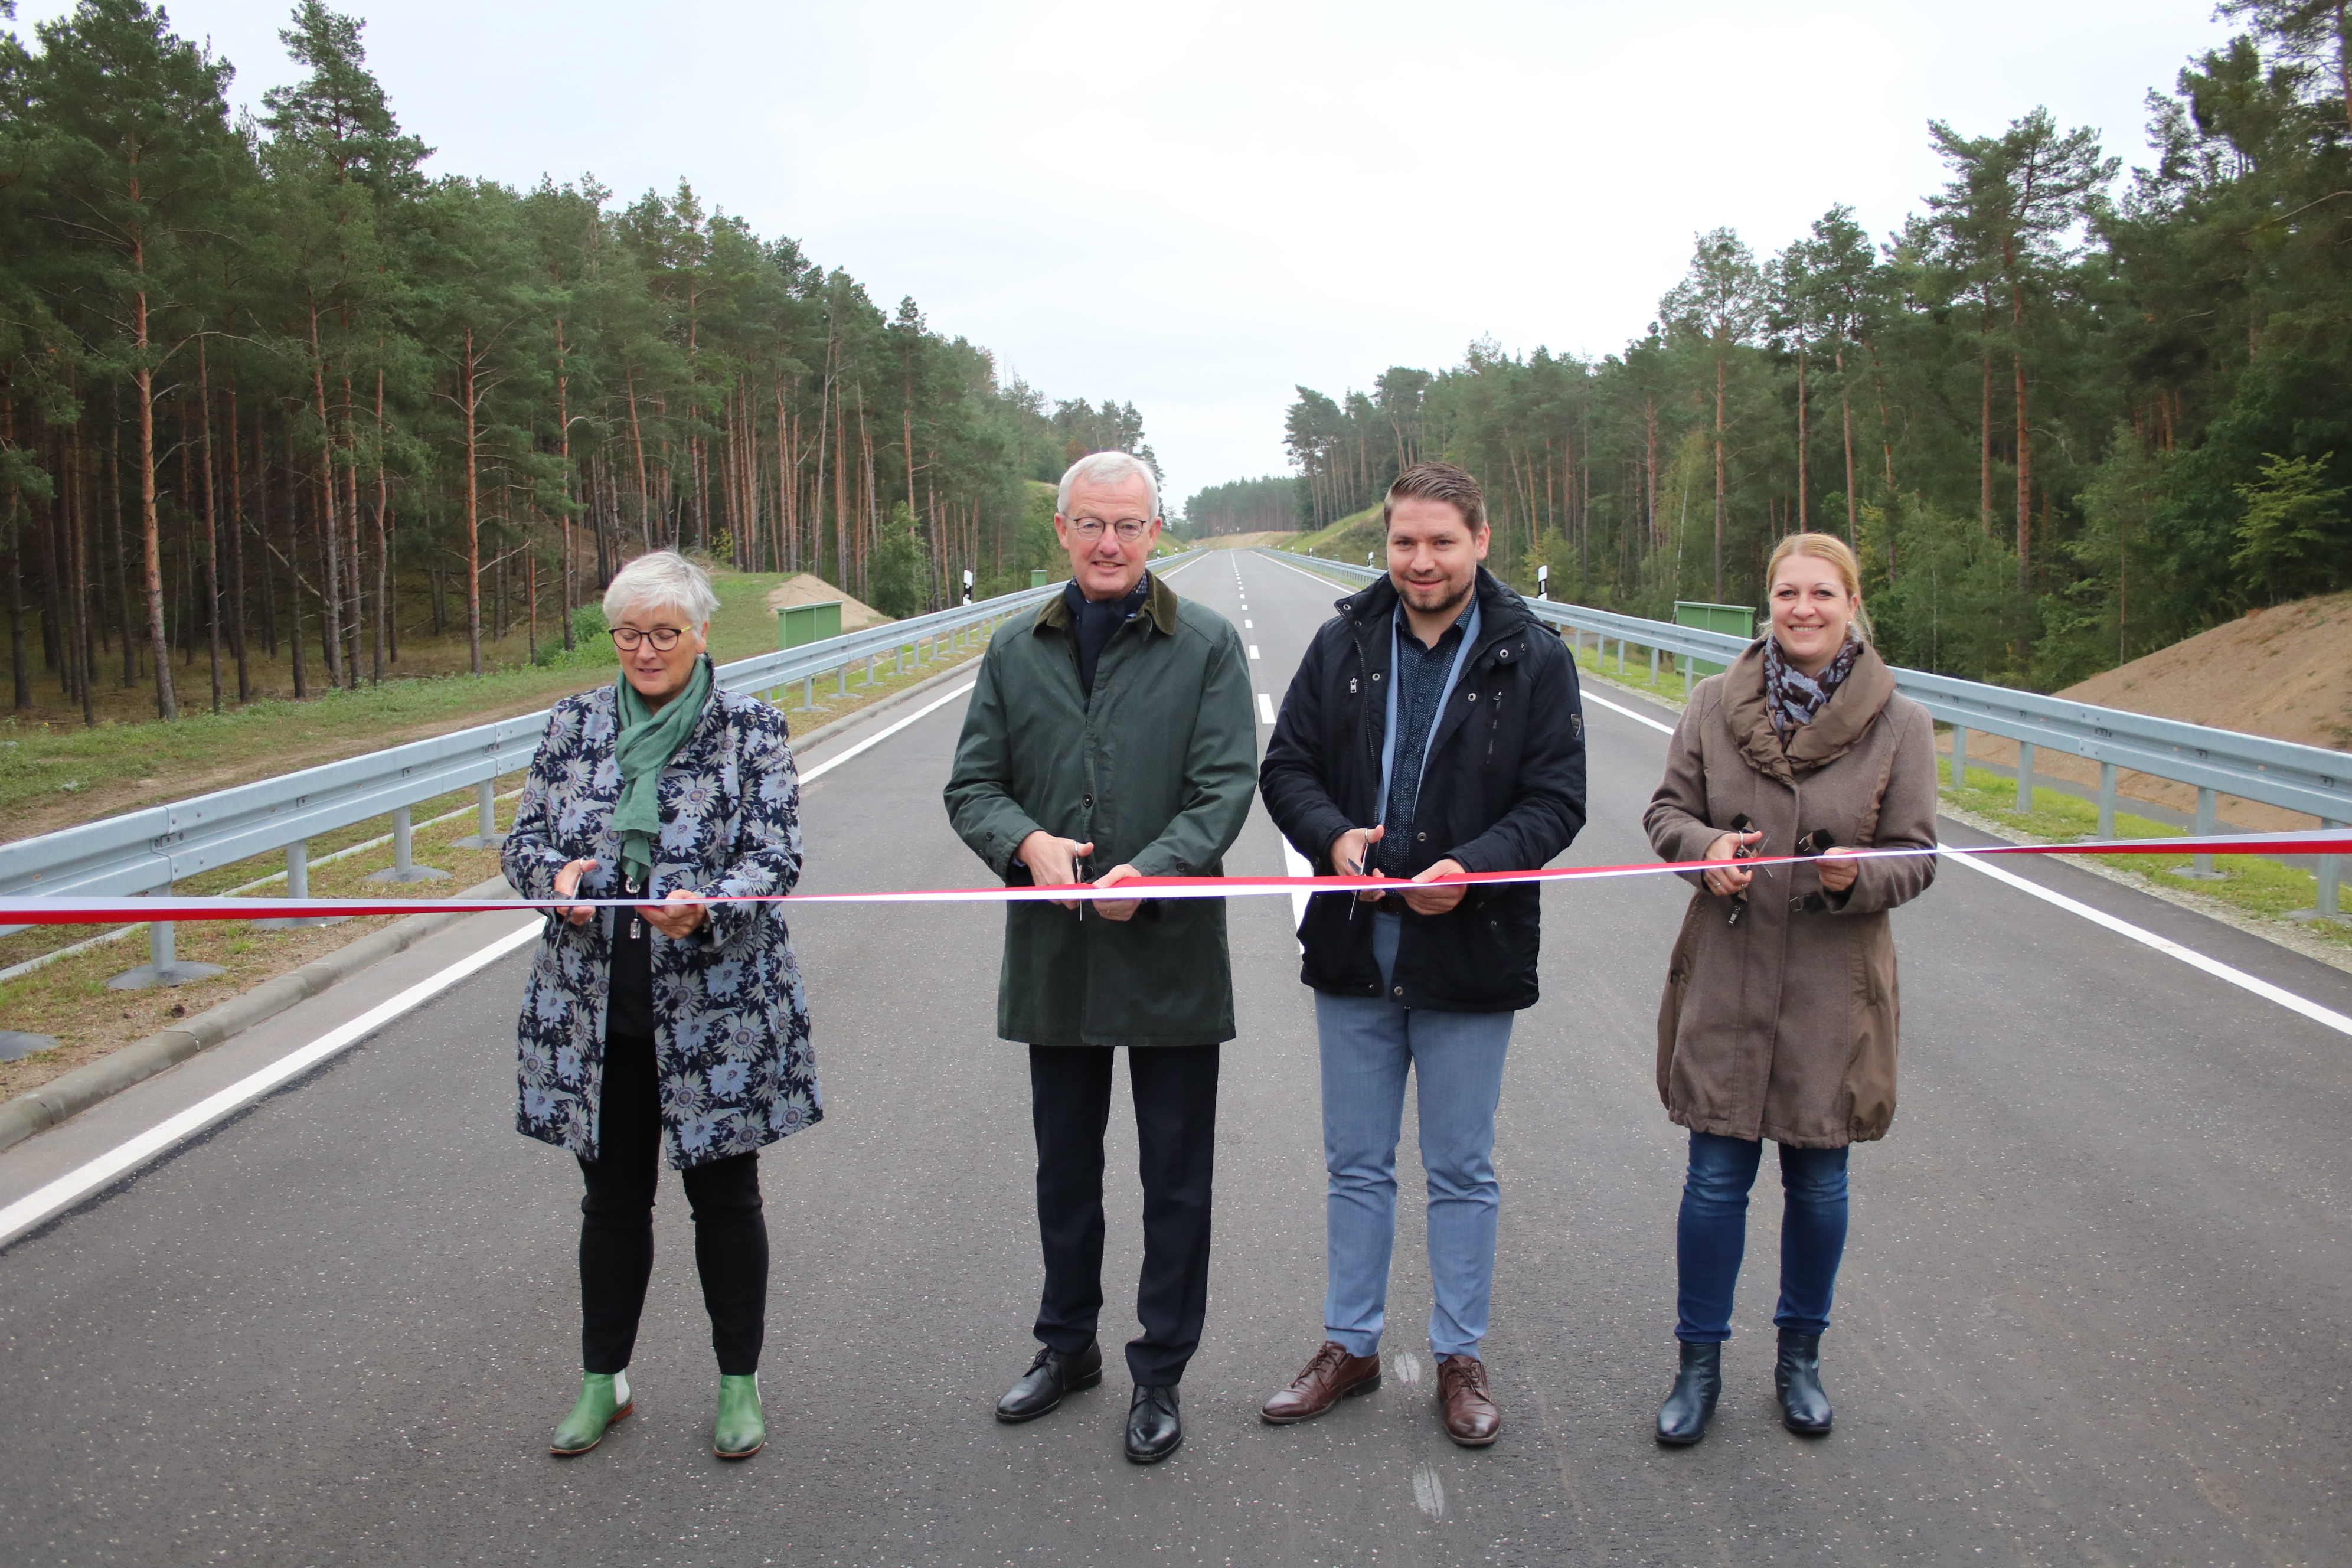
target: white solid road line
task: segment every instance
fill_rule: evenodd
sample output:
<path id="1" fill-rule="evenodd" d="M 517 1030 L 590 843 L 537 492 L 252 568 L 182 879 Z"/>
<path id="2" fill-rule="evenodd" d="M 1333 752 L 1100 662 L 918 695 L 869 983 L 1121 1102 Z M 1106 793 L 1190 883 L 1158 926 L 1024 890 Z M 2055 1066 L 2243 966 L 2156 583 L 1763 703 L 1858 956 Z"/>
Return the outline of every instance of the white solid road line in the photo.
<path id="1" fill-rule="evenodd" d="M 2344 1034 L 2352 1035 L 2352 1018 L 2120 918 L 2043 887 L 1974 855 L 1957 854 L 1945 857 L 1945 864 L 1958 864 L 2075 915 Z M 1584 689 L 1583 698 L 1659 731 L 1671 735 L 1673 727 Z"/>
<path id="2" fill-rule="evenodd" d="M 0 1246 L 7 1243 L 115 1178 L 249 1104 L 291 1079 L 345 1050 L 386 1024 L 538 937 L 543 921 L 537 917 L 380 1005 L 0 1210 Z"/>
<path id="3" fill-rule="evenodd" d="M 976 682 L 964 685 L 931 702 L 835 755 L 800 773 L 798 776 L 802 783 L 813 782 L 832 769 L 854 758 L 947 704 L 965 696 L 975 689 Z"/>
<path id="4" fill-rule="evenodd" d="M 1595 703 L 1664 734 L 1671 735 L 1675 732 L 1674 727 L 1599 696 L 1587 688 L 1580 691 L 1583 700 Z"/>
<path id="5" fill-rule="evenodd" d="M 1260 692 L 1255 694 L 1259 720 L 1262 724 L 1271 726 L 1276 722 L 1275 704 L 1271 697 L 1267 693 Z"/>
<path id="6" fill-rule="evenodd" d="M 2130 922 L 2034 883 L 1974 855 L 1957 855 L 1948 858 L 2075 915 L 2305 1016 L 2342 1034 L 2352 1036 L 2352 1018 Z"/>
<path id="7" fill-rule="evenodd" d="M 351 1047 L 381 1027 L 538 937 L 543 921 L 536 918 L 368 1011 L 26 1195 L 0 1210 L 1 1247 L 110 1182 L 233 1113 L 312 1067 Z M 800 774 L 803 783 L 812 781 L 973 689 L 968 683 Z"/>

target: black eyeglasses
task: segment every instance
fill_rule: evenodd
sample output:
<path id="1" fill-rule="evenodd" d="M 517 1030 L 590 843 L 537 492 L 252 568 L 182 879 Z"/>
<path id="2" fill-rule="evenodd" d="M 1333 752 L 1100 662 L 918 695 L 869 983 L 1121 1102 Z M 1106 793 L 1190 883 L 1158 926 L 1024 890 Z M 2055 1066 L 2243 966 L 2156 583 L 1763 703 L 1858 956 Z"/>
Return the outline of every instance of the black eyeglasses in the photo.
<path id="1" fill-rule="evenodd" d="M 1087 517 L 1069 520 L 1066 525 L 1069 530 L 1082 539 L 1091 541 L 1098 539 L 1107 526 L 1112 530 L 1122 542 L 1132 543 L 1143 536 L 1150 525 L 1147 520 L 1128 518 L 1107 523 L 1103 519 Z"/>
<path id="2" fill-rule="evenodd" d="M 618 648 L 624 651 L 635 651 L 643 642 L 649 641 L 657 651 L 666 652 L 675 649 L 684 633 L 681 628 L 663 626 L 646 631 L 628 626 L 610 627 L 610 636 Z"/>

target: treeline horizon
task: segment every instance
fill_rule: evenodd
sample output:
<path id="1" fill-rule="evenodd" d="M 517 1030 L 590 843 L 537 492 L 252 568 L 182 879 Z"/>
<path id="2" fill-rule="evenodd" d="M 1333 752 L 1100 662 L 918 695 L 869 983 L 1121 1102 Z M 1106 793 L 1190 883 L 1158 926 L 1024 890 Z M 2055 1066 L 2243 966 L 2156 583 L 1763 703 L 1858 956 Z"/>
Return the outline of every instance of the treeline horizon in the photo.
<path id="1" fill-rule="evenodd" d="M 1055 402 L 998 372 L 987 350 L 933 330 L 910 298 L 886 312 L 854 278 L 705 205 L 688 184 L 621 205 L 592 176 L 529 189 L 421 169 L 431 150 L 404 131 L 365 59 L 360 19 L 301 0 L 280 36 L 303 79 L 265 93 L 259 117 L 230 117 L 231 64 L 178 36 L 145 0 L 89 0 L 35 30 L 35 48 L 0 33 L 0 549 L 18 710 L 30 708 L 36 658 L 91 723 L 100 685 L 152 683 L 160 717 L 180 710 L 173 667 L 208 658 L 212 707 L 255 696 L 254 654 L 287 648 L 294 697 L 394 674 L 403 636 L 465 633 L 471 670 L 484 671 L 483 642 L 520 626 L 570 647 L 573 616 L 631 553 L 668 545 L 746 571 L 812 571 L 896 616 L 921 611 L 1017 584 L 1053 550 L 1031 489 L 1084 452 L 1115 447 L 1153 459 L 1132 403 Z"/>
<path id="2" fill-rule="evenodd" d="M 1992 136 L 1927 126 L 1950 177 L 1900 229 L 1875 244 L 1840 205 L 1777 254 L 1761 258 L 1731 229 L 1706 232 L 1644 335 L 1600 360 L 1474 343 L 1459 366 L 1434 372 L 1398 365 L 1338 399 L 1301 385 L 1286 418 L 1296 526 L 1313 531 L 1377 503 L 1400 468 L 1426 457 L 1459 461 L 1482 479 L 1496 534 L 1489 566 L 1525 587 L 1548 564 L 1552 595 L 1663 617 L 1676 599 L 1763 603 L 1762 565 L 1778 538 L 1807 527 L 1837 532 L 1858 547 L 1878 639 L 1901 663 L 2011 684 L 2054 689 L 2252 608 L 2352 583 L 2352 27 L 2340 3 L 2227 0 L 2245 32 L 2189 61 L 2171 91 L 2148 94 L 2153 163 L 2125 179 L 2092 129 L 2063 130 L 2038 108 Z M 1214 488 L 1225 532 L 1275 526 L 1258 479 Z"/>

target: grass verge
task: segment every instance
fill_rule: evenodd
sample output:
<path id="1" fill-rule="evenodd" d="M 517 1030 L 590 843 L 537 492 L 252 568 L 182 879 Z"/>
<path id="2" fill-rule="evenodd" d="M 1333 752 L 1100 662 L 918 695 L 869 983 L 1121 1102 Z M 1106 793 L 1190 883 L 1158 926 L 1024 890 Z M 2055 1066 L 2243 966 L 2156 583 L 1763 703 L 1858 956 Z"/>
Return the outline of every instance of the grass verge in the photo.
<path id="1" fill-rule="evenodd" d="M 2081 857 L 2167 892 L 2192 892 L 2254 918 L 2287 924 L 2325 942 L 2352 949 L 2352 928 L 2334 921 L 2292 921 L 2294 911 L 2313 908 L 2317 896 L 2315 874 L 2271 858 L 2251 856 L 2214 856 L 2211 862 L 2221 879 L 2191 881 L 2171 874 L 2193 866 L 2193 856 L 2184 855 L 2088 855 Z M 2021 837 L 2056 845 L 2095 838 L 2098 813 L 2094 802 L 2060 791 L 2036 786 L 2030 811 L 2018 812 L 2014 780 L 1971 767 L 1961 788 L 1944 783 L 1938 794 L 1945 800 Z M 2119 810 L 2116 817 L 2116 837 L 2129 838 L 2185 837 L 2188 830 Z M 1948 781 L 1949 766 L 1938 763 Z"/>
<path id="2" fill-rule="evenodd" d="M 146 961 L 147 931 L 142 924 L 122 938 L 57 959 L 0 985 L 0 1027 L 58 1037 L 58 1047 L 0 1066 L 0 1099 L 13 1097 L 390 924 L 390 916 L 352 920 L 332 926 L 269 931 L 235 921 L 179 923 L 175 935 L 176 954 L 184 961 L 223 965 L 225 973 L 175 987 L 137 992 L 109 991 L 105 981 Z M 363 878 L 392 864 L 388 841 L 331 862 L 326 857 L 389 835 L 389 816 L 361 823 L 310 839 L 310 892 L 321 900 L 368 895 L 423 899 L 446 898 L 499 873 L 497 850 L 457 847 L 454 841 L 476 831 L 475 795 L 468 789 L 414 806 L 413 863 L 450 873 L 445 879 L 393 887 L 366 885 Z M 977 657 L 978 640 L 940 661 L 917 664 L 909 652 L 895 673 L 886 658 L 869 687 L 853 673 L 845 697 L 835 682 L 818 681 L 816 707 L 801 710 L 802 687 L 779 695 L 795 733 L 805 733 Z M 117 924 L 34 928 L 0 939 L 0 970 L 123 927 Z M 283 854 L 270 853 L 185 879 L 174 890 L 192 895 L 221 895 L 283 870 Z M 515 801 L 502 798 L 496 807 L 499 827 L 510 826 Z M 251 896 L 283 896 L 280 880 L 251 889 Z M 508 775 L 501 787 L 519 787 L 520 775 Z"/>
<path id="3" fill-rule="evenodd" d="M 0 816 L 6 839 L 22 837 L 544 708 L 563 695 L 612 680 L 618 668 L 608 644 L 596 637 L 542 664 L 516 661 L 478 677 L 446 673 L 402 677 L 352 689 L 325 691 L 306 700 L 267 697 L 217 715 L 195 710 L 174 721 L 117 720 L 89 728 L 58 715 L 38 721 L 0 716 Z M 713 575 L 722 605 L 712 624 L 711 652 L 720 664 L 775 649 L 778 631 L 765 596 L 783 577 L 721 571 Z"/>

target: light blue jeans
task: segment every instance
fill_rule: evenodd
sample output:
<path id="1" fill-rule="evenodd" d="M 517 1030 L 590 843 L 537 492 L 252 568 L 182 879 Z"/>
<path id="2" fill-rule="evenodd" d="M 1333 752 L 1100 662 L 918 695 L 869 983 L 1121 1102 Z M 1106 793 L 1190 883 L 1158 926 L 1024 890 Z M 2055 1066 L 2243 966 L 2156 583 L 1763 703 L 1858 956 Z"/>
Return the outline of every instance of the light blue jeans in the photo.
<path id="1" fill-rule="evenodd" d="M 1491 1162 L 1497 1104 L 1514 1014 L 1416 1011 L 1382 998 L 1337 996 L 1316 994 L 1327 1166 L 1327 1336 L 1358 1357 L 1374 1354 L 1381 1342 L 1395 1229 L 1397 1149 L 1408 1070 L 1417 1076 L 1420 1147 L 1427 1183 L 1427 1234 L 1433 1297 L 1428 1340 L 1433 1355 L 1476 1354 L 1488 1325 L 1499 1194 Z M 1402 917 L 1361 910 L 1375 920 L 1374 943 L 1385 993 L 1391 991 Z"/>

